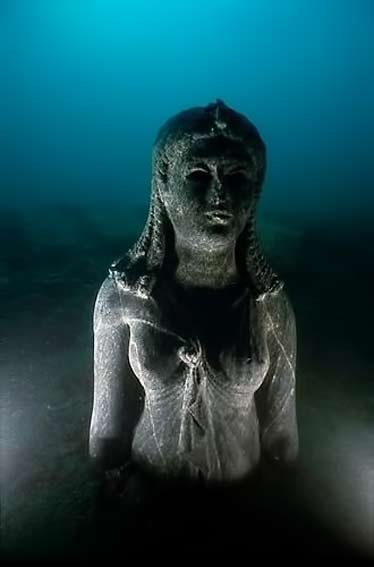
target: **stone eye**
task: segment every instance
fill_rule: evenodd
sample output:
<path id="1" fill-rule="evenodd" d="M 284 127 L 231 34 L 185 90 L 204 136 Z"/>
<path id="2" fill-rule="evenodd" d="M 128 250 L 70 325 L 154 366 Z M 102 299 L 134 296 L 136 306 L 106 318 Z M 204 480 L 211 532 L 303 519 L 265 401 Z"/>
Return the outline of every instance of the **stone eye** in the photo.
<path id="1" fill-rule="evenodd" d="M 245 171 L 243 170 L 235 170 L 226 174 L 229 178 L 234 179 L 246 179 L 247 177 L 247 175 Z"/>
<path id="2" fill-rule="evenodd" d="M 209 183 L 211 176 L 209 172 L 205 170 L 201 169 L 196 169 L 192 171 L 187 175 L 187 179 L 192 182 L 198 184 L 204 185 Z"/>
<path id="3" fill-rule="evenodd" d="M 235 171 L 227 173 L 225 176 L 225 180 L 231 185 L 233 186 L 237 186 L 242 185 L 248 182 L 249 178 L 247 173 L 243 170 L 235 170 Z"/>

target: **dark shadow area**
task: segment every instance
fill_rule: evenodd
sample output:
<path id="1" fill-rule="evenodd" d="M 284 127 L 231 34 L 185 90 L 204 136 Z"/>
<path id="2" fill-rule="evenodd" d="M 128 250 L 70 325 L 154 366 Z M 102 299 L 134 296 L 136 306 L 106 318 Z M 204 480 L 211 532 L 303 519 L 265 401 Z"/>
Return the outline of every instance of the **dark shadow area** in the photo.
<path id="1" fill-rule="evenodd" d="M 1 446 L 1 533 L 2 559 L 9 561 L 115 561 L 116 545 L 130 553 L 169 552 L 175 545 L 187 555 L 203 547 L 207 554 L 257 552 L 270 557 L 306 557 L 365 558 L 374 552 L 374 396 L 372 342 L 374 232 L 363 226 L 307 225 L 287 219 L 287 224 L 260 223 L 260 232 L 272 266 L 282 275 L 295 310 L 298 329 L 297 401 L 300 435 L 300 457 L 296 468 L 283 483 L 249 497 L 232 493 L 195 495 L 162 491 L 147 480 L 131 486 L 133 509 L 124 513 L 120 506 L 103 509 L 99 518 L 95 512 L 97 487 L 91 474 L 87 453 L 88 430 L 92 403 L 92 312 L 96 294 L 111 261 L 130 247 L 142 226 L 141 214 L 124 213 L 123 223 L 113 220 L 118 211 L 101 216 L 100 223 L 91 211 L 63 205 L 38 214 L 12 210 L 0 212 L 0 227 Z"/>

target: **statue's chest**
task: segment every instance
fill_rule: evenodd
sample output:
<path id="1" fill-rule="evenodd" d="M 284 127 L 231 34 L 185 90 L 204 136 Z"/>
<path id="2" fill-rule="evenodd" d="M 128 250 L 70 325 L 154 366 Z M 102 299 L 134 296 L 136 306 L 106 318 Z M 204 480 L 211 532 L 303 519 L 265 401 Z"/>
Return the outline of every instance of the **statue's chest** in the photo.
<path id="1" fill-rule="evenodd" d="M 197 382 L 204 380 L 226 388 L 243 388 L 257 389 L 262 382 L 268 366 L 268 358 L 261 361 L 256 360 L 251 349 L 251 333 L 248 307 L 242 309 L 225 317 L 204 317 L 204 312 L 195 317 L 186 317 L 178 321 L 178 317 L 161 317 L 157 311 L 143 310 L 137 316 L 133 315 L 126 318 L 130 331 L 129 352 L 129 361 L 134 372 L 146 391 L 172 389 L 182 387 L 192 374 Z"/>

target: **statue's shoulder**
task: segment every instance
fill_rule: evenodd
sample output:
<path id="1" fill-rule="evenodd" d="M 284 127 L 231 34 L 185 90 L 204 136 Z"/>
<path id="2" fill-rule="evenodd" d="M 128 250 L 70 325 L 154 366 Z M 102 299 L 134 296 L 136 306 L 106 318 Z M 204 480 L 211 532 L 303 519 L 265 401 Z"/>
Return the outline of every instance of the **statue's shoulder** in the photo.
<path id="1" fill-rule="evenodd" d="M 100 324 L 112 325 L 117 324 L 121 319 L 122 315 L 121 300 L 117 282 L 109 276 L 104 280 L 99 289 L 96 297 L 94 309 L 94 326 L 95 328 Z"/>
<path id="2" fill-rule="evenodd" d="M 271 321 L 271 325 L 279 329 L 284 329 L 289 325 L 295 325 L 295 314 L 289 295 L 283 286 L 279 289 L 270 293 L 266 293 L 257 299 L 258 304 L 262 306 L 268 319 Z"/>
<path id="3" fill-rule="evenodd" d="M 138 273 L 135 279 L 132 274 L 127 274 L 125 270 L 114 269 L 111 266 L 107 277 L 103 282 L 98 292 L 95 305 L 95 319 L 104 319 L 112 323 L 116 321 L 128 322 L 131 319 L 147 315 L 150 311 L 153 313 L 154 307 L 151 295 L 148 290 L 149 276 Z"/>

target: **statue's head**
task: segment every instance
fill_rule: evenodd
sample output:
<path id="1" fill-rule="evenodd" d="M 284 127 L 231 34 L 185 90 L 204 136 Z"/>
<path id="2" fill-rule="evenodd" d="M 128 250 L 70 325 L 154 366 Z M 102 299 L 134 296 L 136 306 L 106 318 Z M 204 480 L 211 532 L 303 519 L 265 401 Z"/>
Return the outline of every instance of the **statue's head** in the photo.
<path id="1" fill-rule="evenodd" d="M 161 128 L 155 144 L 153 158 L 153 192 L 161 201 L 176 236 L 192 247 L 212 249 L 223 246 L 238 239 L 247 225 L 251 210 L 255 206 L 265 173 L 265 147 L 255 127 L 243 116 L 229 108 L 221 100 L 206 107 L 200 107 L 185 111 L 172 118 Z"/>
<path id="2" fill-rule="evenodd" d="M 140 238 L 129 253 L 126 267 L 122 261 L 114 265 L 113 272 L 124 276 L 123 267 L 128 279 L 139 279 L 143 287 L 153 280 L 162 269 L 168 250 L 175 243 L 175 236 L 196 247 L 213 249 L 235 241 L 238 269 L 253 287 L 254 292 L 258 295 L 278 289 L 282 284 L 268 265 L 260 251 L 255 232 L 255 211 L 265 174 L 266 162 L 265 146 L 256 128 L 245 116 L 227 107 L 221 100 L 204 107 L 197 107 L 182 112 L 167 121 L 160 130 L 155 142 L 153 155 L 151 203 L 147 222 Z"/>

